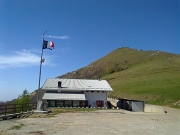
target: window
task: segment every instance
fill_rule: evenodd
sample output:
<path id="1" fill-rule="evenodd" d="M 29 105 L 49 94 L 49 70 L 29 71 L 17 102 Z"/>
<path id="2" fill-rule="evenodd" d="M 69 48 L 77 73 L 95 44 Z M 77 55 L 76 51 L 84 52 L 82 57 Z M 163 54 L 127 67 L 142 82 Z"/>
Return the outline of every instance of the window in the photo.
<path id="1" fill-rule="evenodd" d="M 79 101 L 73 101 L 73 107 L 79 107 Z"/>
<path id="2" fill-rule="evenodd" d="M 104 107 L 104 101 L 96 101 L 96 107 Z"/>
<path id="3" fill-rule="evenodd" d="M 88 107 L 88 101 L 87 100 L 85 101 L 80 101 L 80 107 Z"/>
<path id="4" fill-rule="evenodd" d="M 65 101 L 65 107 L 71 107 L 72 105 L 72 101 Z"/>
<path id="5" fill-rule="evenodd" d="M 56 102 L 58 107 L 63 107 L 63 101 L 58 100 L 57 102 Z"/>
<path id="6" fill-rule="evenodd" d="M 48 101 L 49 107 L 55 107 L 55 101 L 54 100 L 50 100 Z"/>

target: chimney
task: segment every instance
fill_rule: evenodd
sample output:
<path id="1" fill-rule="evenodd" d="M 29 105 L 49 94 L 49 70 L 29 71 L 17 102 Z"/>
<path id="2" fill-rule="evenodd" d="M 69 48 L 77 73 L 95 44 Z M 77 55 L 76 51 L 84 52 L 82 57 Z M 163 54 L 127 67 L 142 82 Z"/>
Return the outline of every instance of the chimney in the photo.
<path id="1" fill-rule="evenodd" d="M 58 81 L 58 88 L 62 88 L 62 82 L 60 81 Z"/>

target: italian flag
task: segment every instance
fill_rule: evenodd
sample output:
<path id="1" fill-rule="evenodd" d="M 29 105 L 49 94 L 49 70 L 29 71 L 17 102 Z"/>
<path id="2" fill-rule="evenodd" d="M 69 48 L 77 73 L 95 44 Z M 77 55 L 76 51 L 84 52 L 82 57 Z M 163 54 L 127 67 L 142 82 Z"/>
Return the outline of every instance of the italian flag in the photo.
<path id="1" fill-rule="evenodd" d="M 43 44 L 43 49 L 50 49 L 50 50 L 54 49 L 54 42 L 50 41 L 45 41 L 44 39 Z"/>

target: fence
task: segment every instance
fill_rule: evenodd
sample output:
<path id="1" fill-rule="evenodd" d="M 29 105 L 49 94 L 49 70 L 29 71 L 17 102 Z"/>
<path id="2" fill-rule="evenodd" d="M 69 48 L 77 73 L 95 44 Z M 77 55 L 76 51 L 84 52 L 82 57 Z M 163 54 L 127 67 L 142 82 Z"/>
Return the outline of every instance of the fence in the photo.
<path id="1" fill-rule="evenodd" d="M 4 117 L 8 116 L 12 115 L 11 116 L 19 114 L 22 114 L 24 112 L 31 111 L 35 109 L 36 109 L 37 105 L 37 103 L 26 103 L 24 104 L 8 104 L 0 105 L 0 117 L 4 118 Z"/>

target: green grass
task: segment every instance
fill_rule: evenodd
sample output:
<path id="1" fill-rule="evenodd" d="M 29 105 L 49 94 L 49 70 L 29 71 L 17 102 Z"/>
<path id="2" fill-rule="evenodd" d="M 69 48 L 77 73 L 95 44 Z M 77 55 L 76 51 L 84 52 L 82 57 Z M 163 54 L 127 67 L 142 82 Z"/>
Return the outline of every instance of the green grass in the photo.
<path id="1" fill-rule="evenodd" d="M 157 51 L 144 51 L 140 50 L 132 49 L 126 47 L 117 49 L 105 56 L 83 68 L 77 70 L 77 75 L 72 72 L 62 76 L 64 78 L 89 78 L 98 79 L 100 75 L 103 75 L 101 79 L 106 79 L 114 90 L 111 94 L 117 97 L 123 98 L 138 99 L 143 100 L 147 103 L 152 104 L 162 105 L 174 107 L 179 107 L 178 105 L 174 106 L 173 104 L 180 101 L 180 55 L 165 52 Z M 120 70 L 115 70 L 118 68 Z"/>
<path id="2" fill-rule="evenodd" d="M 90 112 L 98 110 L 99 109 L 89 108 L 52 108 L 49 110 L 51 111 L 48 116 L 47 114 L 47 117 L 53 117 L 58 114 L 63 113 L 70 113 L 85 112 Z"/>
<path id="3" fill-rule="evenodd" d="M 9 129 L 10 130 L 18 130 L 22 128 L 23 125 L 24 127 L 24 124 L 20 123 L 20 125 L 14 126 Z"/>
<path id="4" fill-rule="evenodd" d="M 177 108 L 175 109 L 180 109 L 180 106 L 175 105 L 171 105 L 168 107 Z"/>
<path id="5" fill-rule="evenodd" d="M 177 73 L 170 71 L 167 72 L 165 71 L 155 73 L 154 74 L 152 70 L 151 72 L 141 70 L 142 72 L 143 73 L 137 72 L 135 71 L 137 70 L 132 68 L 119 74 L 119 76 L 124 76 L 122 77 L 113 77 L 116 78 L 108 82 L 110 83 L 110 84 L 114 90 L 112 94 L 117 96 L 120 97 L 125 98 L 140 99 L 146 101 L 146 103 L 164 105 L 170 105 L 180 100 L 180 77 L 175 74 Z M 127 73 L 130 72 L 129 74 Z"/>
<path id="6" fill-rule="evenodd" d="M 117 97 L 143 100 L 147 103 L 152 104 L 163 105 L 167 105 L 172 107 L 179 108 L 179 106 L 172 105 L 176 102 L 180 100 L 180 55 L 176 55 L 167 53 L 158 53 L 157 55 L 151 58 L 143 58 L 137 62 L 132 62 L 131 67 L 130 67 L 126 70 L 121 71 L 110 74 L 103 77 L 103 79 L 109 80 L 109 82 L 112 87 L 114 91 L 111 94 Z M 134 58 L 129 61 L 134 61 L 135 59 Z M 134 51 L 134 50 L 132 52 L 136 53 Z M 144 54 L 146 53 L 145 51 Z M 133 53 L 128 53 L 131 54 Z M 126 56 L 129 57 L 131 56 Z"/>
<path id="7" fill-rule="evenodd" d="M 3 135 L 2 131 L 0 131 L 0 135 Z"/>

